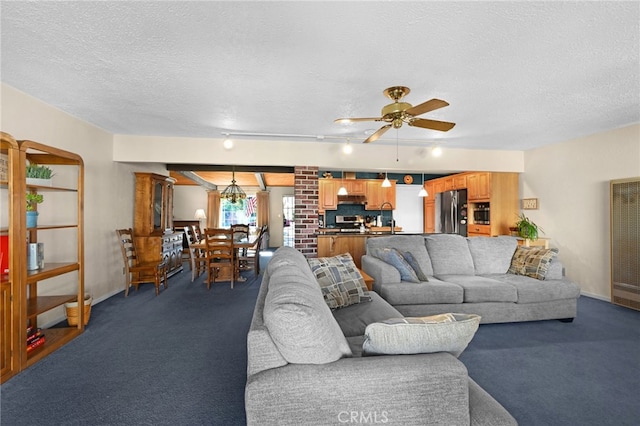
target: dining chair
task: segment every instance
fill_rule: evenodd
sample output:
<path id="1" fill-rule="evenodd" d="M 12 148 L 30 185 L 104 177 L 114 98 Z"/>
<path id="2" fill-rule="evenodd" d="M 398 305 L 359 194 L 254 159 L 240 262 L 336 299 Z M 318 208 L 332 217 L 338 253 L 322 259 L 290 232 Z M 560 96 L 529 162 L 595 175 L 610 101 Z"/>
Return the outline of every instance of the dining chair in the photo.
<path id="1" fill-rule="evenodd" d="M 263 238 L 266 231 L 266 226 L 263 226 L 259 231 L 259 233 L 254 243 L 250 248 L 246 248 L 243 252 L 238 254 L 238 260 L 239 266 L 241 270 L 253 270 L 256 276 L 260 274 L 260 250 L 261 252 Z"/>
<path id="2" fill-rule="evenodd" d="M 229 227 L 233 232 L 233 240 L 237 242 L 249 239 L 250 229 L 248 224 L 234 224 Z M 237 256 L 242 257 L 246 254 L 247 248 L 241 248 L 235 251 Z M 240 269 L 243 269 L 243 265 L 240 264 Z"/>
<path id="3" fill-rule="evenodd" d="M 194 237 L 197 240 L 195 241 L 199 241 L 203 240 L 204 236 L 199 225 L 192 225 L 192 230 Z"/>
<path id="4" fill-rule="evenodd" d="M 146 283 L 154 283 L 155 287 L 156 295 L 159 295 L 160 283 L 163 282 L 165 290 L 168 288 L 167 279 L 167 265 L 164 260 L 149 262 L 143 262 L 139 260 L 136 250 L 132 228 L 126 229 L 117 229 L 116 233 L 119 239 L 122 254 L 125 267 L 126 284 L 125 285 L 125 297 L 127 297 L 131 285 L 134 285 L 137 292 L 139 284 Z"/>
<path id="5" fill-rule="evenodd" d="M 201 242 L 196 238 L 191 226 L 184 226 L 185 237 L 188 245 L 190 267 L 192 275 L 191 278 L 191 282 L 192 282 L 203 273 L 207 271 L 207 261 L 205 253 L 205 250 L 193 246 Z"/>
<path id="6" fill-rule="evenodd" d="M 207 288 L 210 289 L 212 281 L 221 280 L 226 277 L 225 270 L 228 271 L 228 276 L 233 290 L 234 285 L 234 281 L 237 271 L 237 256 L 234 255 L 233 237 L 233 233 L 232 229 L 208 228 L 205 231 L 207 278 Z"/>

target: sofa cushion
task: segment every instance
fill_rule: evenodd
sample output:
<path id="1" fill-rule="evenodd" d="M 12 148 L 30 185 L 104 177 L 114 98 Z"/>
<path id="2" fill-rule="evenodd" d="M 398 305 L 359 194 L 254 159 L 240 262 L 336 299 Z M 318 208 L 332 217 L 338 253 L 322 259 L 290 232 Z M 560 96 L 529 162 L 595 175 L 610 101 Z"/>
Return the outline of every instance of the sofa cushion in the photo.
<path id="1" fill-rule="evenodd" d="M 322 294 L 327 304 L 331 309 L 335 309 L 370 300 L 365 282 L 360 272 L 355 265 L 349 252 L 332 257 L 312 258 L 308 259 L 308 263 L 322 291 Z"/>
<path id="2" fill-rule="evenodd" d="M 507 272 L 511 264 L 511 260 L 516 249 L 517 245 L 517 238 L 509 236 L 499 236 L 497 237 L 472 237 L 467 239 L 469 248 L 473 261 L 475 269 L 475 274 L 479 275 L 486 274 L 503 274 Z"/>
<path id="3" fill-rule="evenodd" d="M 469 275 L 443 275 L 437 277 L 444 281 L 456 284 L 463 288 L 464 294 L 464 303 L 490 302 L 516 302 L 518 299 L 518 293 L 516 287 L 508 283 L 488 277 Z"/>
<path id="4" fill-rule="evenodd" d="M 400 251 L 394 248 L 384 247 L 380 248 L 376 248 L 371 251 L 372 255 L 395 267 L 399 272 L 402 281 L 411 282 L 420 282 L 420 281 L 411 265 L 409 264 Z"/>
<path id="5" fill-rule="evenodd" d="M 288 363 L 311 364 L 322 364 L 332 362 L 351 354 L 348 343 L 323 298 L 322 293 L 309 268 L 304 256 L 296 250 L 288 247 L 281 247 L 268 263 L 269 285 L 263 312 L 264 322 L 276 346 Z"/>
<path id="6" fill-rule="evenodd" d="M 333 315 L 341 329 L 346 338 L 359 335 L 363 335 L 367 325 L 390 318 L 403 316 L 397 310 L 375 292 L 370 292 L 371 302 L 356 304 L 343 308 L 332 311 Z"/>
<path id="7" fill-rule="evenodd" d="M 386 301 L 395 306 L 400 305 L 431 304 L 454 303 L 463 303 L 464 291 L 461 286 L 432 277 L 429 282 L 417 283 L 387 283 L 379 284 L 377 288 L 379 293 Z"/>
<path id="8" fill-rule="evenodd" d="M 430 258 L 433 269 L 433 275 L 438 276 L 448 274 L 474 275 L 475 271 L 473 261 L 466 238 L 456 234 L 433 234 L 425 237 L 427 250 Z"/>
<path id="9" fill-rule="evenodd" d="M 426 317 L 395 318 L 372 324 L 366 327 L 363 345 L 363 355 L 392 355 L 443 352 L 449 352 L 456 356 L 461 354 L 473 337 L 478 328 L 481 317 L 473 314 L 457 314 L 447 313 Z"/>
<path id="10" fill-rule="evenodd" d="M 489 277 L 509 284 L 515 287 L 518 295 L 517 303 L 532 303 L 545 302 L 563 299 L 574 299 L 580 296 L 580 289 L 578 285 L 566 279 L 551 279 L 547 278 L 543 281 L 522 275 L 506 274 L 501 274 L 497 275 L 490 275 Z"/>
<path id="11" fill-rule="evenodd" d="M 394 235 L 390 236 L 384 236 L 372 238 L 368 238 L 366 243 L 367 249 L 367 254 L 372 255 L 372 250 L 376 248 L 381 248 L 386 247 L 398 249 L 401 253 L 411 252 L 417 262 L 421 265 L 421 269 L 425 275 L 430 276 L 434 275 L 430 258 L 425 245 L 424 237 L 420 235 Z"/>
<path id="12" fill-rule="evenodd" d="M 550 263 L 555 259 L 558 253 L 558 249 L 554 248 L 550 249 L 546 249 L 537 247 L 530 247 L 518 246 L 512 258 L 511 264 L 508 270 L 508 273 L 523 275 L 541 280 L 544 280 Z"/>

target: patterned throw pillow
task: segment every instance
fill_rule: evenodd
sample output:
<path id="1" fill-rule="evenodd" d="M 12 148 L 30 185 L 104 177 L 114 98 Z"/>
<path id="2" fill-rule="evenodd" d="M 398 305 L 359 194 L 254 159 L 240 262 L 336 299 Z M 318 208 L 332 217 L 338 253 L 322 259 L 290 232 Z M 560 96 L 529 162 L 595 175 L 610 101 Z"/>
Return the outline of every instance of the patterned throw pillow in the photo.
<path id="1" fill-rule="evenodd" d="M 403 256 L 401 252 L 394 248 L 386 248 L 377 248 L 372 253 L 374 256 L 395 267 L 399 271 L 402 281 L 413 282 L 420 282 L 420 280 L 411 266 Z"/>
<path id="2" fill-rule="evenodd" d="M 332 257 L 313 258 L 307 259 L 311 269 L 315 276 L 321 288 L 323 296 L 329 308 L 334 309 L 348 306 L 362 302 L 371 300 L 366 285 L 362 276 L 354 263 L 350 253 L 345 253 Z"/>
<path id="3" fill-rule="evenodd" d="M 473 314 L 446 313 L 427 317 L 417 317 L 395 318 L 370 324 L 365 328 L 365 339 L 363 343 L 363 355 L 390 355 L 444 352 L 452 353 L 456 357 L 460 355 L 472 339 L 478 328 L 481 318 L 480 316 Z"/>
<path id="4" fill-rule="evenodd" d="M 558 249 L 554 248 L 548 249 L 533 247 L 518 246 L 512 258 L 511 264 L 509 268 L 508 273 L 526 276 L 540 280 L 544 280 L 550 264 L 556 257 L 558 253 Z"/>

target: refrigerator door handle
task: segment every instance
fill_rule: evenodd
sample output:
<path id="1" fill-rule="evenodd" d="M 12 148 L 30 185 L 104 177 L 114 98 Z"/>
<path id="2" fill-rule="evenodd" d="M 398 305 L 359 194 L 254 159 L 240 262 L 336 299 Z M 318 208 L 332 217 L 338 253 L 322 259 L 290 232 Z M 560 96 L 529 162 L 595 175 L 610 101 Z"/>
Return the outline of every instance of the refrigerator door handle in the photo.
<path id="1" fill-rule="evenodd" d="M 457 234 L 459 233 L 457 217 L 457 199 L 455 196 L 452 200 L 451 218 L 451 222 L 453 226 L 453 231 L 456 235 Z"/>

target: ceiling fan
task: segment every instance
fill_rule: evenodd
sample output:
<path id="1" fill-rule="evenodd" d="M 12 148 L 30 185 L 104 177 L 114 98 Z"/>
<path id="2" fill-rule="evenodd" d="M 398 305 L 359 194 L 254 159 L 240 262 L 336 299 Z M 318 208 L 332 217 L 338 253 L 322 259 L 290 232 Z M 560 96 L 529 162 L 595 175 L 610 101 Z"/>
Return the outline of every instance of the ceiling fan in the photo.
<path id="1" fill-rule="evenodd" d="M 394 86 L 384 90 L 383 94 L 395 102 L 387 105 L 382 108 L 381 117 L 353 118 L 338 118 L 334 122 L 339 123 L 343 123 L 365 121 L 383 121 L 388 123 L 369 136 L 363 143 L 369 143 L 374 141 L 381 137 L 384 133 L 392 127 L 398 129 L 405 123 L 410 126 L 441 131 L 445 132 L 454 127 L 455 123 L 420 118 L 416 118 L 416 116 L 450 105 L 446 101 L 438 99 L 432 99 L 418 105 L 414 106 L 408 103 L 399 101 L 410 92 L 409 88 L 402 86 Z"/>

